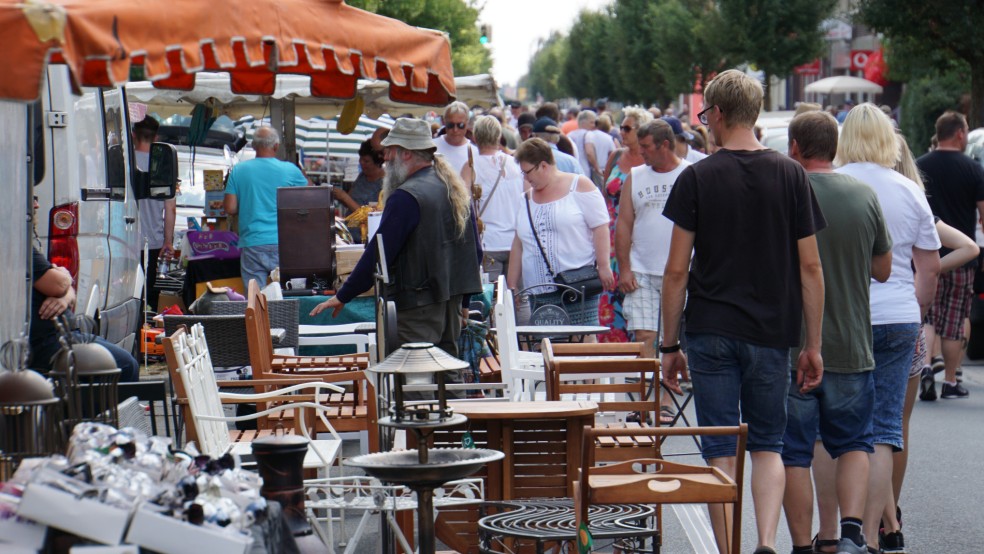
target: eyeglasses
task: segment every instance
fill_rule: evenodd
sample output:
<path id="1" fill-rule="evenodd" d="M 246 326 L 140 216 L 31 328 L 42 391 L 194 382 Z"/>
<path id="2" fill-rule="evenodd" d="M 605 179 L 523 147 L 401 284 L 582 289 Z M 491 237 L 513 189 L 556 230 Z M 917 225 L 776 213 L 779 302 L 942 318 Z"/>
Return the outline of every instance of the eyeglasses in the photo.
<path id="1" fill-rule="evenodd" d="M 707 112 L 711 111 L 716 105 L 711 105 L 706 108 L 697 114 L 697 117 L 701 124 L 706 125 L 708 124 Z"/>
<path id="2" fill-rule="evenodd" d="M 447 123 L 446 126 L 449 129 L 456 128 L 460 130 L 462 130 L 466 128 L 467 124 L 466 122 L 462 122 L 458 123 Z"/>
<path id="3" fill-rule="evenodd" d="M 528 170 L 521 170 L 525 178 L 528 178 L 532 172 L 539 168 L 539 164 L 537 164 L 533 166 Z"/>
<path id="4" fill-rule="evenodd" d="M 635 130 L 637 128 L 636 127 L 625 125 L 624 125 L 620 127 L 620 128 L 623 133 L 629 133 Z"/>

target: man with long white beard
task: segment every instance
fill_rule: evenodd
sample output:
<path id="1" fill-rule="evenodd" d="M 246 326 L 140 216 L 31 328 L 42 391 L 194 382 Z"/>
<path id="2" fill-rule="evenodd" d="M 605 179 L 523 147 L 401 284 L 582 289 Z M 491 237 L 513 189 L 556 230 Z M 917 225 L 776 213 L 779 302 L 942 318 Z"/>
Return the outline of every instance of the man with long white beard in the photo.
<path id="1" fill-rule="evenodd" d="M 457 341 L 470 295 L 481 292 L 480 264 L 482 254 L 470 205 L 470 194 L 456 171 L 442 157 L 435 157 L 436 148 L 428 125 L 424 120 L 400 118 L 381 144 L 385 149 L 386 171 L 383 188 L 385 206 L 378 231 L 353 271 L 334 297 L 320 304 L 311 311 L 312 316 L 331 308 L 335 317 L 351 299 L 371 288 L 377 256 L 375 237 L 383 236 L 391 283 L 386 290 L 386 297 L 396 302 L 398 337 L 401 343 L 430 342 L 457 357 Z"/>

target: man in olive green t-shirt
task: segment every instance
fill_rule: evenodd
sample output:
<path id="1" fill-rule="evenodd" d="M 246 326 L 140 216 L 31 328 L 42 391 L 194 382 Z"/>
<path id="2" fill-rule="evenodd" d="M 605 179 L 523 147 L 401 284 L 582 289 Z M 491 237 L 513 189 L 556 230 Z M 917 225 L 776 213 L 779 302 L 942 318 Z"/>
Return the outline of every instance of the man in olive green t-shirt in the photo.
<path id="1" fill-rule="evenodd" d="M 814 193 L 827 221 L 827 227 L 816 235 L 822 265 L 825 289 L 821 351 L 824 364 L 824 376 L 820 386 L 804 394 L 792 381 L 787 402 L 788 417 L 782 456 L 786 471 L 785 509 L 795 552 L 811 552 L 813 489 L 810 472 L 818 429 L 827 453 L 836 460 L 836 490 L 845 493 L 838 498 L 841 529 L 841 537 L 818 537 L 818 546 L 837 546 L 837 552 L 867 552 L 860 522 L 865 508 L 869 468 L 868 456 L 872 451 L 872 408 L 874 400 L 872 336 L 868 286 L 872 278 L 882 282 L 888 279 L 891 269 L 891 241 L 876 193 L 867 185 L 852 177 L 831 172 L 838 139 L 837 122 L 825 112 L 809 112 L 797 116 L 789 126 L 789 155 L 807 170 Z M 821 513 L 821 530 L 832 528 Z"/>

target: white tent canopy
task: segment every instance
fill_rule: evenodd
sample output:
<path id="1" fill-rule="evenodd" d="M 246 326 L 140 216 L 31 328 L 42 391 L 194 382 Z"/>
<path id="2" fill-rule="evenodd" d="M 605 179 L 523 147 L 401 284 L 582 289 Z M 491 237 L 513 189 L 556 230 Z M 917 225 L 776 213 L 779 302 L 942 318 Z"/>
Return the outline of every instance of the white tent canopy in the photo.
<path id="1" fill-rule="evenodd" d="M 270 99 L 293 99 L 295 116 L 307 119 L 316 117 L 331 118 L 341 112 L 345 101 L 310 97 L 310 78 L 302 75 L 278 75 L 275 91 L 271 97 L 231 93 L 229 75 L 225 73 L 204 73 L 197 74 L 195 89 L 187 91 L 157 89 L 148 81 L 129 83 L 126 87 L 128 98 L 147 104 L 148 112 L 155 112 L 164 117 L 175 114 L 188 115 L 195 104 L 202 103 L 211 98 L 216 102 L 220 113 L 235 120 L 248 115 L 259 117 L 270 113 L 269 104 Z M 382 81 L 359 80 L 357 93 L 365 102 L 365 114 L 375 118 L 383 114 L 398 116 L 410 113 L 419 117 L 432 111 L 441 112 L 444 106 L 429 107 L 395 102 L 388 98 L 388 82 Z M 456 98 L 471 107 L 478 106 L 485 108 L 501 105 L 494 79 L 489 74 L 455 77 Z"/>
<path id="2" fill-rule="evenodd" d="M 807 85 L 804 90 L 808 93 L 829 94 L 845 94 L 856 93 L 879 94 L 883 92 L 883 87 L 871 81 L 861 78 L 845 75 L 821 79 Z"/>

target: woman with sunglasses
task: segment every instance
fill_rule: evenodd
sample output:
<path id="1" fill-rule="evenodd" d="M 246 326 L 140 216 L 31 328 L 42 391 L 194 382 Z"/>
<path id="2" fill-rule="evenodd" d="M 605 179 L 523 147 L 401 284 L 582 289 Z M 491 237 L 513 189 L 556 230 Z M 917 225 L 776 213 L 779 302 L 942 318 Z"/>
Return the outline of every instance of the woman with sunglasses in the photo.
<path id="1" fill-rule="evenodd" d="M 605 185 L 602 190 L 610 218 L 609 235 L 611 255 L 609 262 L 616 284 L 618 280 L 618 265 L 614 255 L 614 243 L 615 227 L 619 209 L 619 201 L 623 182 L 633 167 L 644 165 L 636 130 L 653 119 L 651 113 L 639 107 L 623 108 L 623 119 L 620 130 L 623 147 L 614 151 L 609 155 L 604 172 Z M 627 323 L 622 310 L 624 295 L 616 288 L 603 292 L 599 300 L 599 324 L 609 327 L 611 330 L 599 336 L 599 342 L 626 342 L 633 340 L 627 329 Z"/>
<path id="2" fill-rule="evenodd" d="M 533 138 L 520 145 L 514 156 L 528 186 L 516 217 L 516 232 L 511 251 L 506 282 L 511 290 L 533 287 L 529 300 L 531 313 L 544 304 L 563 305 L 572 325 L 598 325 L 599 293 L 569 302 L 552 284 L 557 273 L 595 264 L 604 290 L 613 290 L 615 283 L 609 262 L 611 248 L 608 230 L 609 215 L 600 191 L 587 177 L 559 171 L 556 167 L 551 146 L 540 138 Z"/>

